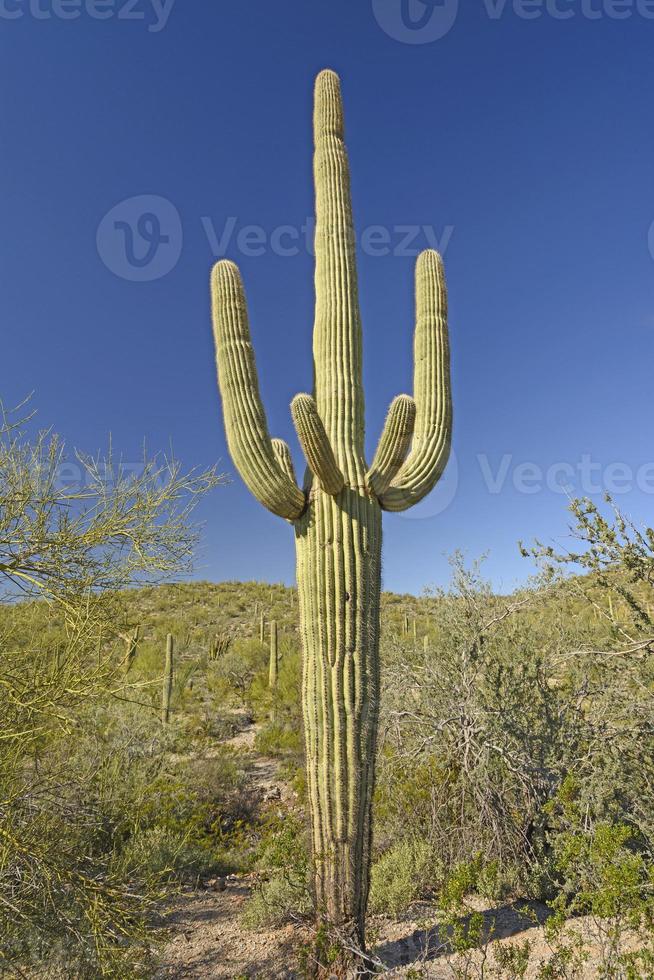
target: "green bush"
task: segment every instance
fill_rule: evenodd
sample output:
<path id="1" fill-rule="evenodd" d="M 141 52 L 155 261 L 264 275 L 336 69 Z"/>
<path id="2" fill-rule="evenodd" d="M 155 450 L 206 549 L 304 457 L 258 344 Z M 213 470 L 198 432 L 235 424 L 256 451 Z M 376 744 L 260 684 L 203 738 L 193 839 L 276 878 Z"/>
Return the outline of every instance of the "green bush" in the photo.
<path id="1" fill-rule="evenodd" d="M 271 817 L 266 825 L 255 855 L 254 867 L 258 873 L 258 879 L 253 893 L 243 913 L 243 922 L 249 929 L 276 927 L 286 922 L 308 916 L 312 906 L 309 881 L 310 866 L 306 828 L 300 819 L 291 812 L 281 817 Z"/>
<path id="2" fill-rule="evenodd" d="M 272 757 L 292 757 L 298 760 L 302 760 L 303 748 L 303 737 L 301 728 L 287 726 L 275 721 L 264 726 L 257 735 L 255 742 L 255 748 L 259 753 Z"/>
<path id="3" fill-rule="evenodd" d="M 425 897 L 439 886 L 442 875 L 442 869 L 431 847 L 424 839 L 412 838 L 400 841 L 387 850 L 373 865 L 371 877 L 370 906 L 371 911 L 377 914 L 389 914 L 395 916 L 405 912 L 413 902 Z"/>
<path id="4" fill-rule="evenodd" d="M 198 843 L 185 834 L 173 831 L 160 826 L 155 826 L 134 836 L 125 846 L 120 857 L 120 865 L 129 872 L 158 882 L 162 879 L 194 882 L 200 878 L 207 878 L 213 875 L 223 875 L 235 869 L 227 853 L 221 858 L 217 849 Z"/>

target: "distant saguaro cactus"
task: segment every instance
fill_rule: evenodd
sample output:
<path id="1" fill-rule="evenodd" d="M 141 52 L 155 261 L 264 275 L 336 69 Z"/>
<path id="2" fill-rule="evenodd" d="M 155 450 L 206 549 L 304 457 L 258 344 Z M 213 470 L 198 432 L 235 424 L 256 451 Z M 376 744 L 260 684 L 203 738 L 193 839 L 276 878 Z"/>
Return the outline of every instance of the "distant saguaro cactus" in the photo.
<path id="1" fill-rule="evenodd" d="M 270 624 L 270 647 L 269 670 L 269 686 L 272 690 L 276 686 L 278 677 L 279 658 L 278 657 L 278 631 L 277 622 L 273 620 Z"/>
<path id="2" fill-rule="evenodd" d="M 170 706 L 173 687 L 174 657 L 174 639 L 172 634 L 168 634 L 166 642 L 165 664 L 164 669 L 162 692 L 161 720 L 164 725 L 168 724 L 170 716 Z"/>
<path id="3" fill-rule="evenodd" d="M 265 625 L 266 621 L 264 612 L 262 611 L 260 615 L 259 628 L 259 635 L 260 643 L 263 644 L 265 643 Z"/>
<path id="4" fill-rule="evenodd" d="M 227 635 L 220 635 L 216 634 L 209 639 L 208 656 L 210 661 L 216 661 L 226 654 L 231 644 L 231 636 Z"/>
<path id="5" fill-rule="evenodd" d="M 376 454 L 369 468 L 364 460 L 364 399 L 362 383 L 362 344 L 349 177 L 339 80 L 332 71 L 322 71 L 316 82 L 314 115 L 316 212 L 315 253 L 316 310 L 313 342 L 314 392 L 293 398 L 290 412 L 309 467 L 303 489 L 297 485 L 289 448 L 284 441 L 270 437 L 260 396 L 243 286 L 238 269 L 231 261 L 219 261 L 212 274 L 213 315 L 220 390 L 230 453 L 246 485 L 265 507 L 294 524 L 303 658 L 303 708 L 314 867 L 315 903 L 319 921 L 345 939 L 341 946 L 363 950 L 371 848 L 371 811 L 380 688 L 379 648 L 382 510 L 404 511 L 430 493 L 445 468 L 450 448 L 451 414 L 445 280 L 441 257 L 431 249 L 419 255 L 416 268 L 416 323 L 414 349 L 414 396 L 400 395 L 391 404 Z"/>

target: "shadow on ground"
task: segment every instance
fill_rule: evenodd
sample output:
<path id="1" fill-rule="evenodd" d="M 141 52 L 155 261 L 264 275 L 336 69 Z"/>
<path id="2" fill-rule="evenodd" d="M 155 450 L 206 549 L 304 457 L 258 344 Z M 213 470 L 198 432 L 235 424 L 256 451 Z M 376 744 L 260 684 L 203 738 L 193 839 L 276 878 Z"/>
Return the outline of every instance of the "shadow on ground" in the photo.
<path id="1" fill-rule="evenodd" d="M 453 930 L 451 926 L 436 926 L 426 930 L 415 930 L 410 936 L 388 941 L 380 944 L 374 949 L 374 955 L 387 969 L 410 965 L 418 961 L 424 962 L 453 953 L 451 942 Z M 552 913 L 544 904 L 537 902 L 519 901 L 515 903 L 480 912 L 483 922 L 480 946 L 490 941 L 508 938 L 543 925 Z M 456 928 L 463 930 L 464 934 L 469 927 L 472 917 L 473 913 L 457 920 Z"/>

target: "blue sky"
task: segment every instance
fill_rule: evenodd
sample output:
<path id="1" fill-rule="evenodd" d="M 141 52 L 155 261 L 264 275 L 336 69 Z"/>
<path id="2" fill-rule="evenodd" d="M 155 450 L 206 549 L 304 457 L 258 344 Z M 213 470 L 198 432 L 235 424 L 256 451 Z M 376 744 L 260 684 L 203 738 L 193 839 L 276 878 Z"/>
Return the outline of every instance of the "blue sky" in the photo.
<path id="1" fill-rule="evenodd" d="M 385 588 L 413 592 L 448 579 L 447 554 L 460 547 L 471 557 L 488 552 L 487 570 L 499 588 L 509 588 L 532 571 L 517 549 L 517 539 L 562 539 L 566 526 L 566 497 L 555 490 L 558 479 L 599 493 L 603 485 L 624 490 L 617 499 L 638 520 L 651 520 L 654 485 L 651 378 L 654 349 L 654 134 L 650 96 L 654 88 L 654 4 L 645 0 L 477 0 L 429 2 L 403 0 L 257 0 L 203 3 L 173 0 L 0 0 L 0 228 L 0 306 L 4 323 L 1 398 L 11 404 L 33 389 L 41 425 L 53 425 L 72 445 L 91 452 L 112 443 L 126 460 L 138 459 L 144 438 L 150 451 L 173 449 L 186 466 L 212 464 L 230 471 L 215 380 L 207 284 L 215 250 L 239 262 L 245 279 L 263 393 L 273 434 L 288 438 L 301 465 L 288 411 L 290 398 L 311 385 L 312 261 L 301 230 L 313 210 L 310 131 L 312 78 L 322 66 L 342 75 L 357 230 L 364 235 L 359 260 L 369 447 L 372 453 L 391 396 L 411 388 L 413 252 L 436 241 L 444 244 L 450 299 L 455 411 L 454 461 L 440 491 L 414 514 L 385 517 Z M 289 527 L 260 508 L 235 477 L 201 506 L 204 531 L 197 575 L 204 578 L 294 581 L 294 545 Z"/>

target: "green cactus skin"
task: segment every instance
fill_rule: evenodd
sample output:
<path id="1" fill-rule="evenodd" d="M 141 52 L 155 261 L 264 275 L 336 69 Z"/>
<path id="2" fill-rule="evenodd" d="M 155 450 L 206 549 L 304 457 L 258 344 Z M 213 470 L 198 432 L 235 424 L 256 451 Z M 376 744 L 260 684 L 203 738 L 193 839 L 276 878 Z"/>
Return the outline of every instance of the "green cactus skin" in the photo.
<path id="1" fill-rule="evenodd" d="M 244 481 L 262 504 L 295 525 L 298 592 L 303 653 L 303 713 L 314 866 L 314 886 L 317 919 L 363 951 L 371 846 L 371 812 L 380 687 L 379 654 L 382 510 L 401 511 L 418 502 L 433 488 L 447 463 L 452 421 L 444 271 L 440 257 L 431 250 L 417 258 L 414 393 L 394 399 L 371 468 L 364 461 L 364 402 L 362 380 L 362 345 L 348 163 L 343 137 L 343 114 L 338 77 L 328 69 L 317 76 L 314 111 L 316 212 L 315 269 L 316 308 L 313 342 L 314 392 L 293 399 L 292 416 L 308 465 L 303 492 L 296 484 L 287 443 L 270 438 L 260 397 L 243 288 L 238 268 L 228 260 L 217 263 L 212 276 L 213 316 L 220 388 L 229 450 Z"/>
<path id="2" fill-rule="evenodd" d="M 166 644 L 165 665 L 164 670 L 162 690 L 161 720 L 164 725 L 169 724 L 171 698 L 173 687 L 174 657 L 174 639 L 172 634 L 168 634 Z"/>
<path id="3" fill-rule="evenodd" d="M 277 683 L 279 662 L 278 647 L 278 629 L 277 622 L 273 620 L 270 624 L 270 648 L 269 671 L 269 685 L 270 689 L 274 689 Z"/>
<path id="4" fill-rule="evenodd" d="M 259 638 L 262 645 L 265 643 L 265 624 L 266 622 L 263 610 L 260 615 L 259 628 Z"/>

